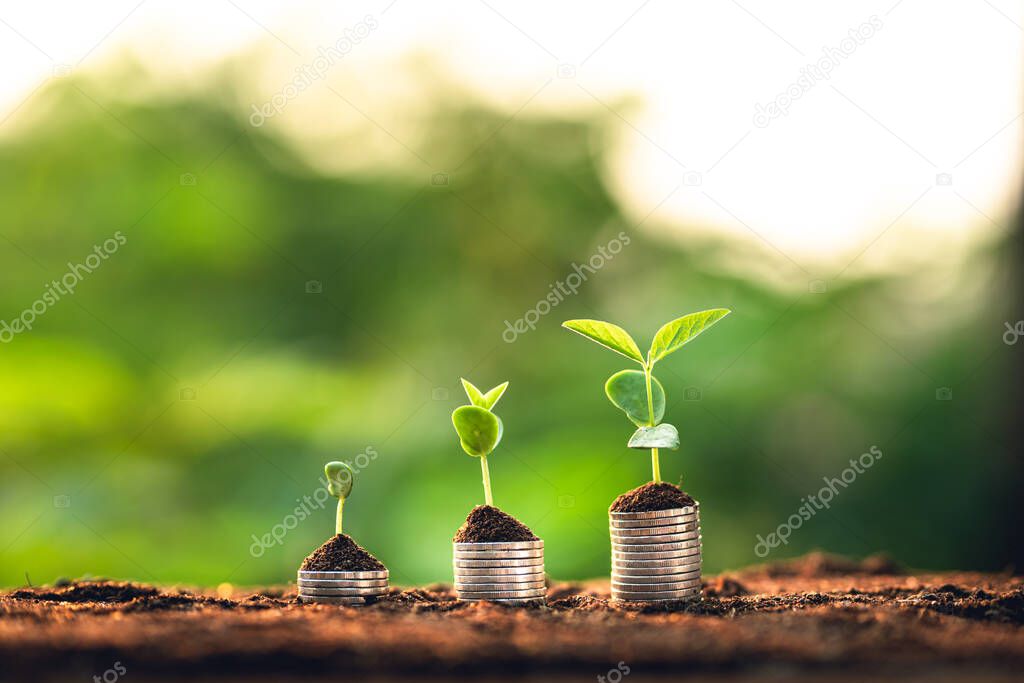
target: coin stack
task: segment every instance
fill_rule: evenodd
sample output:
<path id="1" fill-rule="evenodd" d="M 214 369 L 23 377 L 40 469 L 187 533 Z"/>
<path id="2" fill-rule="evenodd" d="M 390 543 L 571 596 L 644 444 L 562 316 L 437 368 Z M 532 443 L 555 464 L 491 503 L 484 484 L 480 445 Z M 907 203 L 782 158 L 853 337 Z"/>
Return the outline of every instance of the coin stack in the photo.
<path id="1" fill-rule="evenodd" d="M 546 593 L 544 569 L 543 540 L 515 542 L 478 542 L 454 543 L 454 573 L 456 594 L 459 600 L 468 601 L 484 600 L 509 603 L 544 602 Z"/>
<path id="2" fill-rule="evenodd" d="M 389 573 L 386 569 L 377 571 L 298 571 L 298 597 L 301 602 L 310 602 L 346 605 L 363 605 L 385 594 L 388 590 L 388 579 Z"/>
<path id="3" fill-rule="evenodd" d="M 612 555 L 611 595 L 613 600 L 628 601 L 654 601 L 699 599 L 701 592 L 701 535 L 698 503 L 688 507 L 644 512 L 610 512 Z"/>

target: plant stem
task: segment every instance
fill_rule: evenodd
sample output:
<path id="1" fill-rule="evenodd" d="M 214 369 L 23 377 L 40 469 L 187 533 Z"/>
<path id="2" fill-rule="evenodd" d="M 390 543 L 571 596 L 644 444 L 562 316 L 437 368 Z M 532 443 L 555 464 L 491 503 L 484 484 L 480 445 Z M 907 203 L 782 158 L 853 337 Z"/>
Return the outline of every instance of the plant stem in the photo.
<path id="1" fill-rule="evenodd" d="M 345 498 L 339 498 L 336 516 L 336 534 L 340 536 L 343 532 L 343 509 L 345 501 Z"/>
<path id="2" fill-rule="evenodd" d="M 489 470 L 486 455 L 480 456 L 482 472 L 482 479 L 484 488 L 486 505 L 493 506 L 493 501 L 490 483 Z"/>
<path id="3" fill-rule="evenodd" d="M 652 381 L 652 371 L 650 363 L 645 363 L 644 368 L 648 406 L 649 410 L 649 426 L 655 426 L 655 420 L 653 408 Z M 651 452 L 653 480 L 656 484 L 661 482 L 659 455 L 657 448 L 652 448 Z"/>

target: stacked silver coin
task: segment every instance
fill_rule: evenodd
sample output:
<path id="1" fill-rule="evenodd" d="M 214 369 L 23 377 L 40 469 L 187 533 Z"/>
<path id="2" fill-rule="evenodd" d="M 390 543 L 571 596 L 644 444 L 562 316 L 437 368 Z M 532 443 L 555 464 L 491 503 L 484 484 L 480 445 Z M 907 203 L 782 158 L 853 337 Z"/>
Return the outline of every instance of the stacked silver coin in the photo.
<path id="1" fill-rule="evenodd" d="M 301 602 L 310 602 L 349 605 L 363 605 L 387 593 L 389 572 L 385 569 L 377 571 L 298 571 L 298 597 Z"/>
<path id="2" fill-rule="evenodd" d="M 698 503 L 690 507 L 644 512 L 610 512 L 612 559 L 611 594 L 613 600 L 630 601 L 655 601 L 699 599 L 701 595 L 701 534 Z"/>
<path id="3" fill-rule="evenodd" d="M 543 540 L 535 541 L 476 543 L 453 543 L 455 589 L 459 600 L 469 601 L 484 600 L 511 603 L 544 602 L 546 594 L 543 548 Z"/>

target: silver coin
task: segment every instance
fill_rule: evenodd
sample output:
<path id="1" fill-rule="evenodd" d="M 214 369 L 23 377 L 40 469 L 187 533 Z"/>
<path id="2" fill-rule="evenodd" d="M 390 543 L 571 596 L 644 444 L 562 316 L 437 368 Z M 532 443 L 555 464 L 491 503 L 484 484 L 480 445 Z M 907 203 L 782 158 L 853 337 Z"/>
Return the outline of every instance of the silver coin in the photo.
<path id="1" fill-rule="evenodd" d="M 699 553 L 689 557 L 681 558 L 673 558 L 657 560 L 626 560 L 619 558 L 612 558 L 612 566 L 617 568 L 630 569 L 665 568 L 693 565 L 701 565 L 701 558 Z"/>
<path id="2" fill-rule="evenodd" d="M 455 589 L 460 592 L 493 592 L 516 591 L 546 589 L 546 582 L 542 580 L 538 581 L 511 583 L 473 583 L 455 582 Z"/>
<path id="3" fill-rule="evenodd" d="M 459 599 L 481 600 L 526 599 L 546 597 L 546 590 L 540 589 L 529 589 L 531 590 L 511 591 L 457 591 L 457 595 Z"/>
<path id="4" fill-rule="evenodd" d="M 529 558 L 525 559 L 487 560 L 453 559 L 454 567 L 469 568 L 488 568 L 511 567 L 543 567 L 543 558 Z"/>
<path id="5" fill-rule="evenodd" d="M 696 514 L 699 510 L 700 506 L 699 501 L 692 506 L 653 511 L 627 512 L 609 511 L 609 517 L 619 520 L 630 520 L 653 519 L 691 514 Z"/>
<path id="6" fill-rule="evenodd" d="M 351 587 L 357 588 L 362 587 L 387 587 L 388 583 L 388 579 L 341 580 L 323 579 L 298 579 L 297 583 L 299 587 L 307 586 L 314 587 L 334 587 L 338 588 Z"/>
<path id="7" fill-rule="evenodd" d="M 386 579 L 390 576 L 388 570 L 360 571 L 306 571 L 300 570 L 298 573 L 298 579 L 318 579 L 351 580 L 380 579 Z"/>
<path id="8" fill-rule="evenodd" d="M 317 603 L 343 605 L 363 605 L 367 602 L 365 598 L 361 597 L 342 597 L 320 596 L 310 596 L 298 595 L 298 601 L 305 603 Z"/>
<path id="9" fill-rule="evenodd" d="M 506 550 L 526 550 L 541 549 L 545 546 L 543 540 L 535 541 L 501 542 L 453 542 L 454 551 L 472 551 L 476 552 L 483 551 Z"/>
<path id="10" fill-rule="evenodd" d="M 546 596 L 540 596 L 540 597 L 521 599 L 498 599 L 492 598 L 484 599 L 459 597 L 459 601 L 470 602 L 474 602 L 486 600 L 492 602 L 510 605 L 523 605 L 544 604 L 546 601 Z"/>
<path id="11" fill-rule="evenodd" d="M 377 587 L 373 588 L 333 588 L 311 587 L 303 587 L 298 591 L 300 595 L 307 596 L 375 596 L 384 594 L 388 590 Z"/>
<path id="12" fill-rule="evenodd" d="M 690 573 L 691 572 L 700 571 L 702 564 L 699 560 L 690 562 L 677 564 L 664 567 L 652 567 L 646 568 L 626 567 L 616 564 L 612 564 L 612 574 L 618 574 L 636 576 L 662 576 L 672 574 Z"/>
<path id="13" fill-rule="evenodd" d="M 622 553 L 661 552 L 683 550 L 701 547 L 701 536 L 696 537 L 698 538 L 685 541 L 644 544 L 622 544 L 612 541 L 612 548 L 613 554 L 618 553 Z"/>
<path id="14" fill-rule="evenodd" d="M 614 582 L 634 583 L 676 582 L 701 577 L 701 569 L 698 567 L 693 569 L 674 571 L 662 573 L 647 573 L 651 572 L 662 572 L 666 570 L 620 570 L 612 569 L 611 578 Z"/>
<path id="15" fill-rule="evenodd" d="M 672 591 L 631 592 L 613 591 L 612 596 L 612 600 L 631 601 L 655 601 L 678 600 L 699 596 L 701 593 L 701 588 L 694 588 Z"/>
<path id="16" fill-rule="evenodd" d="M 610 524 L 611 528 L 616 529 L 642 528 L 649 528 L 679 524 L 684 524 L 699 521 L 699 515 L 687 515 L 658 518 L 646 520 L 623 520 L 611 519 Z"/>
<path id="17" fill-rule="evenodd" d="M 663 543 L 670 543 L 696 540 L 701 538 L 701 533 L 699 528 L 690 531 L 671 534 L 644 536 L 612 536 L 612 542 L 619 545 L 647 545 Z"/>
<path id="18" fill-rule="evenodd" d="M 521 559 L 542 558 L 544 554 L 543 548 L 534 550 L 529 550 L 483 551 L 462 551 L 456 550 L 453 556 L 457 559 Z"/>
<path id="19" fill-rule="evenodd" d="M 455 575 L 456 584 L 528 584 L 540 582 L 544 582 L 545 578 L 543 573 L 527 573 L 499 574 L 468 575 L 461 573 Z"/>
<path id="20" fill-rule="evenodd" d="M 632 552 L 612 551 L 612 558 L 613 562 L 618 560 L 633 561 L 669 560 L 676 559 L 693 557 L 701 555 L 701 548 L 698 546 L 686 549 L 660 552 Z"/>
<path id="21" fill-rule="evenodd" d="M 464 567 L 455 567 L 454 572 L 456 576 L 487 576 L 514 575 L 543 574 L 544 570 L 543 565 L 536 567 L 492 567 L 486 568 Z"/>
<path id="22" fill-rule="evenodd" d="M 652 583 L 617 581 L 612 582 L 611 587 L 613 591 L 625 591 L 642 592 L 655 591 L 678 590 L 696 588 L 700 588 L 702 585 L 701 577 L 679 581 L 675 581 Z"/>
<path id="23" fill-rule="evenodd" d="M 610 533 L 613 538 L 631 537 L 672 534 L 690 532 L 699 528 L 699 522 L 691 522 L 691 523 L 671 525 L 670 526 L 621 529 L 611 528 Z"/>

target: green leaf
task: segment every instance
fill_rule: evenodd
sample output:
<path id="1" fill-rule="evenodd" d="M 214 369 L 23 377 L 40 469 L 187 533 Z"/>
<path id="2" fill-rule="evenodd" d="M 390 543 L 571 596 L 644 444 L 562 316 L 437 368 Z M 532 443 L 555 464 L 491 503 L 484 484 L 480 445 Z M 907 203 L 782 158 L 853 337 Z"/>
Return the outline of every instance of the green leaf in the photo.
<path id="1" fill-rule="evenodd" d="M 507 381 L 493 388 L 483 396 L 484 404 L 477 404 L 491 411 L 495 405 L 505 392 L 510 382 Z"/>
<path id="2" fill-rule="evenodd" d="M 664 423 L 653 427 L 640 427 L 630 438 L 627 444 L 629 448 L 641 449 L 658 448 L 668 448 L 674 450 L 678 449 L 680 441 L 677 429 L 672 424 Z"/>
<path id="3" fill-rule="evenodd" d="M 601 345 L 644 365 L 644 359 L 636 343 L 628 333 L 620 327 L 603 321 L 584 319 L 564 321 L 561 326 L 592 340 Z"/>
<path id="4" fill-rule="evenodd" d="M 463 406 L 456 409 L 452 415 L 453 424 L 459 437 L 462 448 L 471 456 L 480 456 L 490 454 L 502 439 L 503 425 L 499 418 L 487 410 L 478 406 Z"/>
<path id="5" fill-rule="evenodd" d="M 650 414 L 647 399 L 645 372 L 637 370 L 623 370 L 611 376 L 605 384 L 605 392 L 612 403 L 626 414 L 628 418 L 638 426 L 646 426 L 650 424 Z M 664 416 L 666 401 L 664 389 L 658 380 L 652 376 L 652 399 L 654 411 L 654 424 L 659 423 Z"/>
<path id="6" fill-rule="evenodd" d="M 677 350 L 730 313 L 730 310 L 718 308 L 694 313 L 684 316 L 662 326 L 655 336 L 649 354 L 649 360 L 652 364 Z"/>
<path id="7" fill-rule="evenodd" d="M 355 472 L 351 466 L 346 463 L 338 461 L 330 461 L 325 466 L 325 474 L 328 481 L 328 490 L 331 495 L 338 498 L 347 498 L 350 494 L 352 489 Z"/>
<path id="8" fill-rule="evenodd" d="M 472 404 L 486 409 L 488 407 L 484 403 L 484 397 L 481 391 L 473 384 L 464 378 L 459 378 L 469 399 Z"/>

